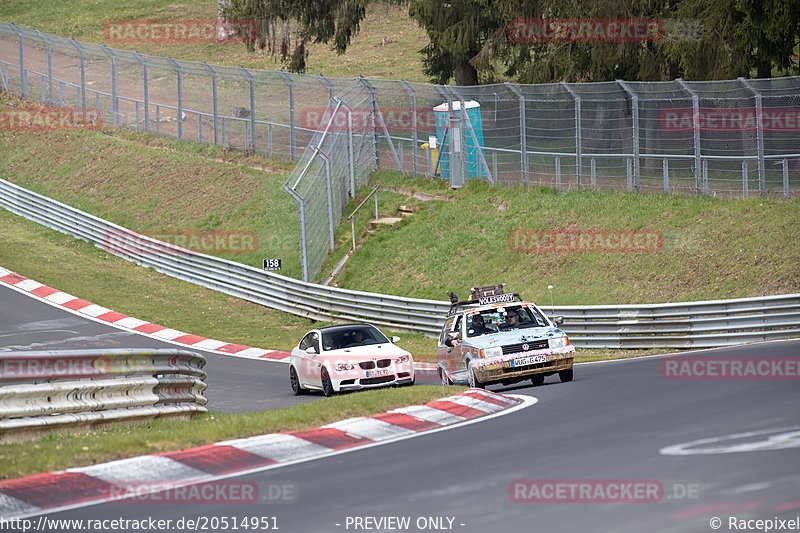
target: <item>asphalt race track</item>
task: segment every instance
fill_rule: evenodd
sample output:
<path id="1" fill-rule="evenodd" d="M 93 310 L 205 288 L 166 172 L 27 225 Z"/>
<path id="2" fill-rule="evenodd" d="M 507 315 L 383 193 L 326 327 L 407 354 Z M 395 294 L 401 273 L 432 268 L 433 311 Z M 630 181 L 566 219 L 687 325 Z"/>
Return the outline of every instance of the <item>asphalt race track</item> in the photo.
<path id="1" fill-rule="evenodd" d="M 689 532 L 732 531 L 728 520 L 795 519 L 800 513 L 800 388 L 797 380 L 676 380 L 663 377 L 663 358 L 647 358 L 576 366 L 574 382 L 560 383 L 554 375 L 543 386 L 490 387 L 493 391 L 538 397 L 535 405 L 486 421 L 226 480 L 255 483 L 264 494 L 277 487 L 292 487 L 292 496 L 250 505 L 208 501 L 202 504 L 164 504 L 148 500 L 83 507 L 46 516 L 51 519 L 113 520 L 150 518 L 173 521 L 160 531 L 233 531 L 232 520 L 269 518 L 243 531 L 320 532 L 359 531 L 567 532 Z M 81 319 L 5 288 L 0 288 L 0 346 L 22 349 L 87 346 L 154 347 L 158 342 Z M 211 408 L 230 411 L 240 401 L 257 410 L 294 403 L 285 378 L 286 365 L 207 354 Z M 577 483 L 609 491 L 615 487 L 660 486 L 656 499 L 631 496 L 636 502 L 579 502 L 566 490 L 556 493 L 546 487 L 566 487 Z M 688 354 L 676 358 L 755 356 L 798 358 L 800 341 L 783 341 Z M 47 532 L 80 531 L 50 523 Z M 545 501 L 513 501 L 532 499 L 531 485 Z M 186 519 L 202 519 L 190 529 Z"/>

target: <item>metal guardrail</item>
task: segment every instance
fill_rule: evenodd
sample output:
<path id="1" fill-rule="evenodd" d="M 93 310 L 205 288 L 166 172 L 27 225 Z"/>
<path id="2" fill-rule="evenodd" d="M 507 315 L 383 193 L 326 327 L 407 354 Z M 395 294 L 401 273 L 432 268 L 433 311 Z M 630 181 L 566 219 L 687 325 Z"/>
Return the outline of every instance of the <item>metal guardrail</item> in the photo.
<path id="1" fill-rule="evenodd" d="M 304 282 L 224 259 L 182 249 L 133 232 L 104 220 L 0 179 L 0 205 L 12 212 L 62 232 L 93 243 L 111 253 L 171 276 L 278 310 L 313 319 L 333 321 L 367 321 L 374 324 L 437 336 L 449 307 L 449 302 L 356 291 Z M 565 317 L 564 329 L 575 346 L 589 348 L 709 347 L 800 336 L 800 293 L 778 296 L 697 302 L 639 305 L 543 306 L 544 310 Z"/>
<path id="2" fill-rule="evenodd" d="M 206 411 L 203 393 L 206 388 L 204 367 L 206 360 L 202 355 L 190 351 L 171 349 L 141 350 L 60 350 L 31 352 L 0 352 L 0 441 L 20 440 L 53 429 L 71 426 L 168 416 L 184 416 Z"/>

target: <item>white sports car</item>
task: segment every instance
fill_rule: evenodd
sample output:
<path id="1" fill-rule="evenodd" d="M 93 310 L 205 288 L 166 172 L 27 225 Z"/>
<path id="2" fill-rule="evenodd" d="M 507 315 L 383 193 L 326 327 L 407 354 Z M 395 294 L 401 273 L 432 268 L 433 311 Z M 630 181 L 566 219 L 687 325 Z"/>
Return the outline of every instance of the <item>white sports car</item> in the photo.
<path id="1" fill-rule="evenodd" d="M 399 337 L 388 338 L 375 327 L 369 324 L 350 324 L 320 328 L 308 332 L 292 351 L 290 358 L 290 383 L 295 395 L 305 394 L 310 390 L 321 390 L 327 397 L 337 392 L 400 385 L 413 385 L 415 378 L 413 358 L 410 353 L 395 345 Z"/>

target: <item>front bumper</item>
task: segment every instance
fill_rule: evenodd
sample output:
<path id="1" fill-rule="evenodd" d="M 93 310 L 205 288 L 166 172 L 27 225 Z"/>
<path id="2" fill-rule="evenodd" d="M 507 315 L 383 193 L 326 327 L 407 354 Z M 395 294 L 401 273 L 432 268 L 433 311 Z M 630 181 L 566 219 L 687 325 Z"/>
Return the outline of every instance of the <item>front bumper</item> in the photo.
<path id="1" fill-rule="evenodd" d="M 344 379 L 338 382 L 338 388 L 334 382 L 334 388 L 339 391 L 351 391 L 375 388 L 404 385 L 409 385 L 413 383 L 415 377 L 414 373 L 404 372 L 398 372 L 400 373 L 372 378 Z"/>
<path id="2" fill-rule="evenodd" d="M 484 384 L 495 383 L 507 381 L 519 381 L 537 374 L 550 374 L 573 368 L 574 354 L 575 350 L 573 346 L 567 346 L 561 348 L 540 350 L 525 352 L 524 356 L 541 355 L 546 355 L 546 362 L 517 367 L 513 366 L 514 359 L 522 356 L 522 354 L 512 354 L 500 356 L 494 358 L 473 360 L 472 367 L 478 381 Z"/>

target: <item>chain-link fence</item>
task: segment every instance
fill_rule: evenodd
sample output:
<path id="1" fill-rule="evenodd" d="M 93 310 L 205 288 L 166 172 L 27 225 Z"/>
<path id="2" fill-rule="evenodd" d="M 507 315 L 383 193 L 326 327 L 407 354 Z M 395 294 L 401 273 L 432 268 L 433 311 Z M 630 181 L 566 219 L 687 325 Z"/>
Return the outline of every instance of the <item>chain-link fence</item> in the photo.
<path id="1" fill-rule="evenodd" d="M 98 109 L 105 123 L 289 159 L 300 162 L 285 186 L 300 204 L 304 280 L 316 277 L 332 244 L 331 229 L 339 220 L 346 199 L 375 167 L 403 170 L 409 174 L 439 176 L 457 187 L 474 177 L 500 184 L 544 185 L 563 190 L 584 188 L 707 194 L 795 196 L 800 190 L 800 77 L 706 82 L 613 82 L 522 85 L 510 83 L 467 87 L 453 87 L 385 80 L 345 79 L 218 66 L 145 55 L 66 39 L 0 22 L 0 89 L 52 106 Z"/>

